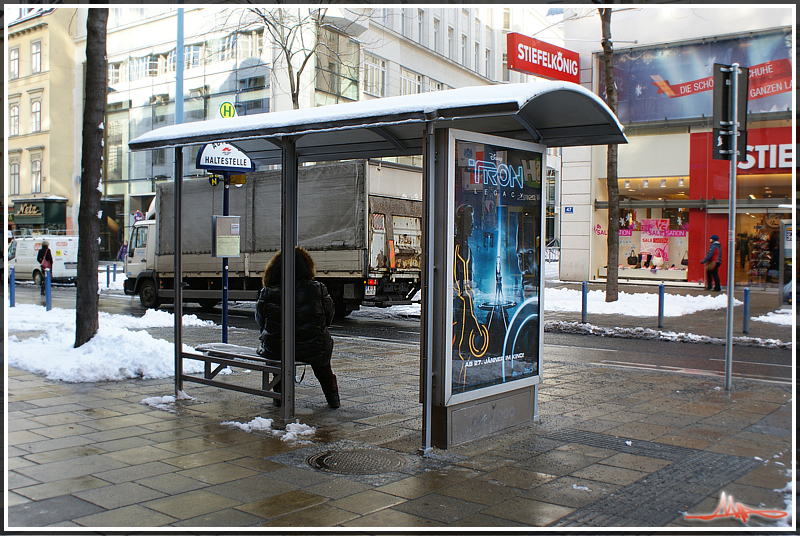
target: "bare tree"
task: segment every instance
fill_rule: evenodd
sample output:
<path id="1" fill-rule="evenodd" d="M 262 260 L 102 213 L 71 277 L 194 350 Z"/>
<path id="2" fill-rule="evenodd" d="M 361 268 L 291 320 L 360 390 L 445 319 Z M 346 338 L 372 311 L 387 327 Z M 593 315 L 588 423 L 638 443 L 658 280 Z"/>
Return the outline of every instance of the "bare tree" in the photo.
<path id="1" fill-rule="evenodd" d="M 259 22 L 264 24 L 273 44 L 278 48 L 281 60 L 284 64 L 289 82 L 289 92 L 294 110 L 300 108 L 301 79 L 309 63 L 314 67 L 313 59 L 320 63 L 322 76 L 330 77 L 325 83 L 333 85 L 339 83 L 340 75 L 348 68 L 358 70 L 358 58 L 357 47 L 349 51 L 342 44 L 351 41 L 347 36 L 349 24 L 327 20 L 328 8 L 249 8 L 248 12 Z M 347 10 L 356 20 L 368 16 Z M 330 29 L 333 33 L 324 38 L 321 34 Z"/>
<path id="2" fill-rule="evenodd" d="M 84 108 L 82 134 L 81 183 L 78 223 L 79 233 L 76 308 L 76 337 L 74 346 L 78 348 L 93 338 L 99 328 L 98 273 L 99 249 L 99 235 L 101 212 L 101 191 L 100 182 L 102 174 L 103 136 L 107 86 L 106 34 L 108 9 L 88 8 L 87 27 Z"/>
<path id="3" fill-rule="evenodd" d="M 607 263 L 606 302 L 617 301 L 618 297 L 619 236 L 620 223 L 619 192 L 617 166 L 618 147 L 615 143 L 607 146 L 607 176 L 608 210 Z M 602 23 L 602 42 L 606 99 L 608 105 L 612 112 L 617 113 L 617 89 L 613 73 L 614 57 L 613 44 L 611 34 L 611 8 L 598 8 Z"/>

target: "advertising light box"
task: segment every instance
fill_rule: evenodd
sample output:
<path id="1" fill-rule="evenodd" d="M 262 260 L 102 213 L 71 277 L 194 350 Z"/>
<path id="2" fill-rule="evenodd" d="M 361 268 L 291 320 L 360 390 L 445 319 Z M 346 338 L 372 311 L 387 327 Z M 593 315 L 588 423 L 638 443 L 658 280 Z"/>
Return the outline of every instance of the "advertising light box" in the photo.
<path id="1" fill-rule="evenodd" d="M 451 216 L 450 257 L 451 301 L 450 346 L 445 371 L 446 405 L 468 401 L 538 383 L 541 368 L 542 336 L 541 310 L 543 251 L 541 238 L 543 226 L 542 187 L 544 148 L 534 144 L 451 130 L 450 154 L 455 156 L 451 161 Z"/>

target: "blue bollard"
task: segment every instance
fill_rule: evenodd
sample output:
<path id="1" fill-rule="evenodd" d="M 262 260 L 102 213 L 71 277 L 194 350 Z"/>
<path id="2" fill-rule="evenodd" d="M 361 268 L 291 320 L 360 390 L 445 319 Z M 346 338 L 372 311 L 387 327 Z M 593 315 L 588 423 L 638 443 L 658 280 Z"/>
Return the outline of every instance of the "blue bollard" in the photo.
<path id="1" fill-rule="evenodd" d="M 659 289 L 658 318 L 658 328 L 663 328 L 664 306 L 664 285 L 663 283 L 659 285 Z"/>
<path id="2" fill-rule="evenodd" d="M 10 270 L 9 293 L 10 303 L 10 307 L 15 307 L 15 269 L 13 266 Z"/>
<path id="3" fill-rule="evenodd" d="M 46 307 L 46 311 L 50 311 L 52 309 L 51 284 L 51 270 L 46 268 L 45 273 L 45 293 Z"/>
<path id="4" fill-rule="evenodd" d="M 106 265 L 106 272 L 107 288 L 111 287 L 110 286 L 110 265 Z"/>
<path id="5" fill-rule="evenodd" d="M 117 268 L 116 262 L 115 264 L 114 262 L 113 269 L 113 276 L 112 281 L 115 282 L 116 282 Z"/>
<path id="6" fill-rule="evenodd" d="M 582 306 L 581 319 L 581 323 L 587 323 L 587 306 L 588 298 L 587 283 L 582 281 Z"/>
<path id="7" fill-rule="evenodd" d="M 749 307 L 750 291 L 749 287 L 744 288 L 743 307 L 743 334 L 749 334 Z"/>

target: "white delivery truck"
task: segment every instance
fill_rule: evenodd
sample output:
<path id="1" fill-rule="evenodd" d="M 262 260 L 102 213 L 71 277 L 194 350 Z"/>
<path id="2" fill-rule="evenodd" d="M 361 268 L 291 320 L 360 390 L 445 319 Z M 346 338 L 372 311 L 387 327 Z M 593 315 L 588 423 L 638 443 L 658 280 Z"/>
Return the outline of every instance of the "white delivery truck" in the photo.
<path id="1" fill-rule="evenodd" d="M 415 167 L 362 160 L 302 166 L 299 170 L 298 244 L 308 250 L 315 262 L 317 278 L 325 284 L 335 302 L 338 316 L 344 316 L 364 305 L 385 307 L 398 304 L 409 304 L 420 287 L 421 237 L 422 227 L 421 174 Z M 234 301 L 255 301 L 262 286 L 261 278 L 266 264 L 281 247 L 281 171 L 247 173 L 244 186 L 230 188 L 230 215 L 240 216 L 240 257 L 229 257 L 229 300 Z M 127 295 L 139 295 L 142 306 L 151 308 L 174 299 L 174 183 L 159 184 L 147 218 L 134 224 L 129 244 L 124 288 Z M 210 308 L 220 303 L 222 295 L 222 259 L 212 257 L 212 215 L 222 215 L 223 185 L 211 186 L 208 180 L 187 180 L 182 185 L 182 260 L 184 301 Z"/>
<path id="2" fill-rule="evenodd" d="M 78 236 L 46 235 L 38 235 L 34 236 L 13 238 L 8 247 L 8 261 L 9 269 L 14 268 L 16 280 L 32 280 L 39 285 L 44 276 L 37 258 L 43 241 L 48 241 L 53 259 L 53 264 L 51 275 L 51 281 L 70 283 L 74 282 L 77 276 Z"/>

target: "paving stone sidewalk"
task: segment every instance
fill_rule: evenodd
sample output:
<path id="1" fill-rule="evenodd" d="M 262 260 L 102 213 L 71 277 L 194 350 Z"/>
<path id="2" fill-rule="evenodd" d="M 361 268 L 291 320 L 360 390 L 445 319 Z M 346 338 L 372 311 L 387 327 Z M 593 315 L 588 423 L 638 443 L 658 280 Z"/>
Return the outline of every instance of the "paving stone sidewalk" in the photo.
<path id="1" fill-rule="evenodd" d="M 140 403 L 145 398 L 173 394 L 172 379 L 66 384 L 14 369 L 8 369 L 8 528 L 53 527 L 349 527 L 354 528 L 517 527 L 743 527 L 742 521 L 730 517 L 711 521 L 687 520 L 683 514 L 710 514 L 716 510 L 722 493 L 752 508 L 785 510 L 782 493 L 792 461 L 792 389 L 778 384 L 741 380 L 730 394 L 719 388 L 718 378 L 661 372 L 617 369 L 555 361 L 546 362 L 538 423 L 421 457 L 415 454 L 421 443 L 421 407 L 418 402 L 419 346 L 401 343 L 389 345 L 337 338 L 334 360 L 342 397 L 342 409 L 331 411 L 310 372 L 297 389 L 297 419 L 316 430 L 309 443 L 286 441 L 268 431 L 245 431 L 222 422 L 248 423 L 257 417 L 274 419 L 273 428 L 285 428 L 270 400 L 191 383 L 184 388 L 195 399 L 179 401 L 160 410 Z M 376 474 L 345 474 L 313 467 L 308 462 L 355 451 L 370 459 L 390 463 L 392 467 Z M 257 376 L 237 369 L 227 381 L 258 383 Z M 746 526 L 775 526 L 773 520 L 751 515 Z M 202 337 L 187 327 L 185 338 Z"/>

